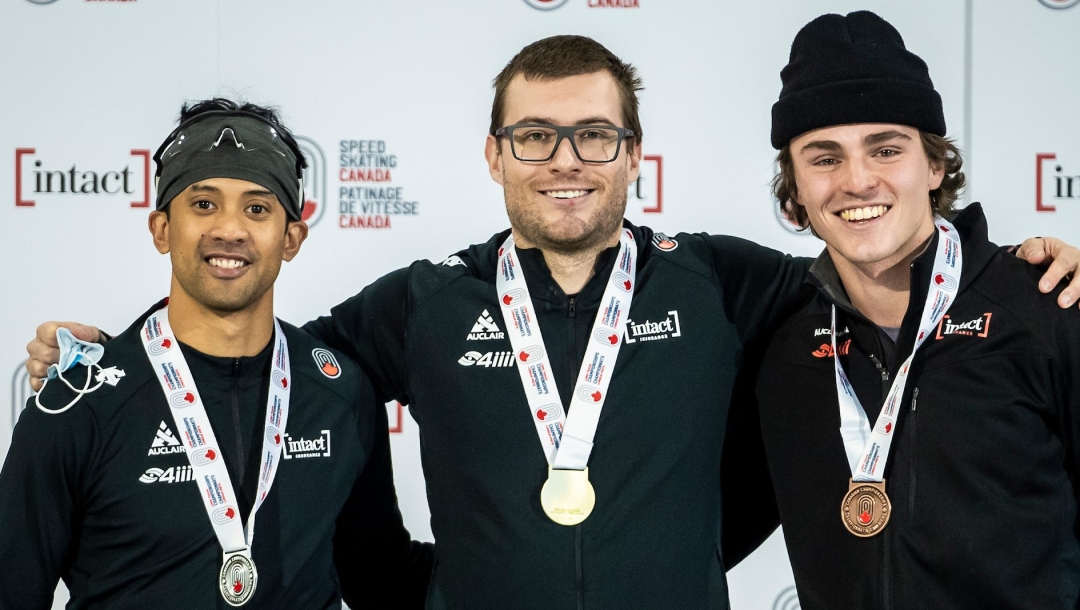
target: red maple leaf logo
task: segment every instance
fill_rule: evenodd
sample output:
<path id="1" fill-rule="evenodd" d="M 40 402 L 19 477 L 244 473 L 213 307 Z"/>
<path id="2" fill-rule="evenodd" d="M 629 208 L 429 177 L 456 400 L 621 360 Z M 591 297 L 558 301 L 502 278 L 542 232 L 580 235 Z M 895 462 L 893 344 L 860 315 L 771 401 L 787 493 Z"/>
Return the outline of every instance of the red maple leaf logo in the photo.
<path id="1" fill-rule="evenodd" d="M 892 423 L 887 423 L 885 426 L 885 433 L 887 434 L 891 432 L 892 427 Z"/>
<path id="2" fill-rule="evenodd" d="M 858 516 L 858 520 L 864 525 L 869 524 L 871 520 L 871 516 L 868 511 L 864 511 Z"/>
<path id="3" fill-rule="evenodd" d="M 602 399 L 602 395 L 600 391 L 596 391 L 590 395 L 594 402 L 598 402 Z"/>
<path id="4" fill-rule="evenodd" d="M 546 418 L 546 414 L 545 413 L 542 409 L 537 409 L 536 414 L 537 418 L 542 421 Z"/>
<path id="5" fill-rule="evenodd" d="M 205 454 L 208 460 L 213 460 L 216 458 L 216 454 L 213 449 L 209 449 Z"/>
<path id="6" fill-rule="evenodd" d="M 236 594 L 237 594 L 241 593 L 243 589 L 243 585 L 241 581 L 238 579 L 234 582 L 233 589 Z"/>
<path id="7" fill-rule="evenodd" d="M 276 444 L 280 444 L 280 438 L 281 440 L 280 434 L 275 434 L 274 439 L 274 443 Z"/>
<path id="8" fill-rule="evenodd" d="M 228 519 L 233 519 L 235 515 L 235 510 L 231 507 L 226 510 L 225 515 Z"/>
<path id="9" fill-rule="evenodd" d="M 503 296 L 502 301 L 505 305 L 510 305 L 513 300 L 513 298 L 508 294 L 507 294 Z"/>
<path id="10" fill-rule="evenodd" d="M 190 404 L 195 402 L 195 397 L 193 393 L 189 392 L 185 394 L 184 398 L 185 402 L 189 403 Z"/>
<path id="11" fill-rule="evenodd" d="M 162 341 L 161 345 L 166 349 L 170 349 L 172 344 L 170 339 L 166 338 Z"/>
<path id="12" fill-rule="evenodd" d="M 611 345 L 615 345 L 618 341 L 618 336 L 614 334 L 611 334 L 608 338 L 608 340 Z"/>
<path id="13" fill-rule="evenodd" d="M 519 359 L 523 362 L 527 362 L 527 361 L 529 357 L 528 353 L 526 351 L 522 351 L 519 355 Z"/>

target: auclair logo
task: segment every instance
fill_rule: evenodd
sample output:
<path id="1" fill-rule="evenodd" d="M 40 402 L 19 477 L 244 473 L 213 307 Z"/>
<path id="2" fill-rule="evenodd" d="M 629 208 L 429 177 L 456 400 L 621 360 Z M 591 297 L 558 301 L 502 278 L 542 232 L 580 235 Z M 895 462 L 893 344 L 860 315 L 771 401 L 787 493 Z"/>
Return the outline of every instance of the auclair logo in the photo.
<path id="1" fill-rule="evenodd" d="M 1058 153 L 1037 153 L 1036 158 L 1036 196 L 1035 207 L 1037 212 L 1056 212 L 1058 203 L 1068 203 L 1080 201 L 1080 173 L 1069 174 L 1062 163 L 1058 162 Z M 1046 165 L 1052 161 L 1056 162 L 1051 165 Z"/>
<path id="2" fill-rule="evenodd" d="M 321 430 L 320 436 L 309 440 L 302 436 L 298 439 L 293 438 L 289 433 L 285 432 L 284 459 L 298 459 L 324 457 L 331 457 L 330 430 Z"/>
<path id="3" fill-rule="evenodd" d="M 304 205 L 302 213 L 302 220 L 306 222 L 309 227 L 314 227 L 323 219 L 327 205 L 327 168 L 325 155 L 321 147 L 313 140 L 304 136 L 294 135 L 297 144 L 308 163 L 303 172 Z"/>
<path id="4" fill-rule="evenodd" d="M 315 348 L 312 352 L 312 356 L 320 371 L 327 377 L 331 379 L 335 379 L 339 377 L 341 373 L 341 369 L 339 363 L 331 352 L 322 348 Z"/>
<path id="5" fill-rule="evenodd" d="M 682 335 L 678 310 L 667 311 L 667 317 L 662 320 L 654 322 L 647 319 L 641 323 L 630 319 L 626 321 L 625 342 L 628 344 L 640 341 L 654 341 L 678 337 Z"/>
<path id="6" fill-rule="evenodd" d="M 972 320 L 958 323 L 953 321 L 950 316 L 946 314 L 938 324 L 935 340 L 940 340 L 949 335 L 960 335 L 984 338 L 988 336 L 992 312 L 987 312 L 980 316 Z"/>
<path id="7" fill-rule="evenodd" d="M 481 353 L 476 351 L 469 351 L 465 355 L 458 359 L 458 363 L 463 366 L 474 366 L 488 368 L 494 368 L 514 366 L 514 355 L 512 351 L 498 351 Z"/>
<path id="8" fill-rule="evenodd" d="M 565 4 L 568 0 L 525 0 L 525 3 L 534 8 L 540 10 L 547 11 L 556 9 Z"/>
<path id="9" fill-rule="evenodd" d="M 465 339 L 468 341 L 491 340 L 500 340 L 505 338 L 505 334 L 501 330 L 487 309 L 484 309 L 473 325 L 471 330 Z"/>
<path id="10" fill-rule="evenodd" d="M 37 148 L 15 148 L 15 206 L 20 207 L 35 207 L 39 201 L 69 201 L 73 198 L 83 199 L 90 198 L 127 201 L 134 208 L 148 208 L 150 204 L 150 151 L 146 149 L 131 149 L 127 155 L 111 154 L 105 151 L 95 156 L 94 169 L 89 169 L 80 161 L 73 161 L 67 154 L 65 159 L 57 161 L 55 152 L 44 158 L 37 153 Z"/>
<path id="11" fill-rule="evenodd" d="M 162 420 L 153 440 L 147 455 L 152 456 L 180 453 L 184 452 L 185 448 L 176 438 L 173 433 L 164 420 Z"/>
<path id="12" fill-rule="evenodd" d="M 1049 8 L 1060 10 L 1069 8 L 1078 4 L 1080 0 L 1039 0 L 1040 3 Z"/>

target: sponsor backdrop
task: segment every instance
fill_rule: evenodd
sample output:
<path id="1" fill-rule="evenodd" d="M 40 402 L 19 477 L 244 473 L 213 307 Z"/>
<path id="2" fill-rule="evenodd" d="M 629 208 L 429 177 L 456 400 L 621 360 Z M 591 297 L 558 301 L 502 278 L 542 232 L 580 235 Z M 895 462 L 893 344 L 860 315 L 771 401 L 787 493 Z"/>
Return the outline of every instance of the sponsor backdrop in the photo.
<path id="1" fill-rule="evenodd" d="M 550 34 L 579 33 L 594 37 L 639 68 L 647 89 L 641 94 L 645 161 L 641 177 L 628 193 L 628 218 L 670 234 L 683 230 L 735 234 L 796 254 L 815 255 L 822 246 L 814 237 L 791 233 L 777 218 L 768 190 L 775 152 L 769 146 L 770 113 L 791 40 L 802 25 L 821 13 L 873 8 L 898 26 L 912 49 L 926 59 L 944 100 L 950 134 L 966 149 L 971 200 L 986 203 L 993 240 L 1011 244 L 1028 235 L 1057 235 L 1080 243 L 1080 120 L 1071 109 L 1080 92 L 1073 64 L 1080 53 L 1078 0 L 957 0 L 862 1 L 482 0 L 443 2 L 192 0 L 7 0 L 0 12 L 0 82 L 5 83 L 0 128 L 0 219 L 1 369 L 9 401 L 0 420 L 0 452 L 6 453 L 11 428 L 29 394 L 22 348 L 39 321 L 78 318 L 117 332 L 168 290 L 169 264 L 152 247 L 145 220 L 154 203 L 150 154 L 172 127 L 181 101 L 224 94 L 279 106 L 312 163 L 305 180 L 312 233 L 299 258 L 284 267 L 278 286 L 278 315 L 297 324 L 319 315 L 381 275 L 421 257 L 438 260 L 507 226 L 500 188 L 489 179 L 482 155 L 491 102 L 491 80 L 521 46 Z M 729 575 L 734 608 L 798 608 L 779 534 Z M 408 525 L 416 537 L 430 539 L 417 430 L 405 407 L 388 405 L 399 494 Z M 446 354 L 466 366 L 492 366 L 499 354 Z M 165 451 L 176 441 L 168 430 L 148 431 L 147 446 Z M 295 451 L 318 453 L 327 439 L 296 439 Z M 492 332 L 498 322 L 482 315 L 468 332 Z M 665 332 L 690 332 L 671 317 Z M 147 478 L 189 476 L 149 470 Z"/>

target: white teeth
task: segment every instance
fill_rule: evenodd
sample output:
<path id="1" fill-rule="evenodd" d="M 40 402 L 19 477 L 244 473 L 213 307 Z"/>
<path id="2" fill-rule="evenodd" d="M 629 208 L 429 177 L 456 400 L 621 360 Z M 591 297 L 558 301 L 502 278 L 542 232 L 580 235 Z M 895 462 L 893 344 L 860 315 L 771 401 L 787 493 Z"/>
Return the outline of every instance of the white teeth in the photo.
<path id="1" fill-rule="evenodd" d="M 212 258 L 208 261 L 211 266 L 222 268 L 232 269 L 242 267 L 245 263 L 242 261 L 234 259 L 216 258 Z"/>
<path id="2" fill-rule="evenodd" d="M 547 191 L 548 195 L 555 198 L 566 199 L 581 197 L 585 196 L 590 191 L 584 190 L 564 190 L 562 191 Z"/>
<path id="3" fill-rule="evenodd" d="M 854 221 L 875 218 L 883 215 L 889 208 L 883 205 L 878 205 L 851 209 L 840 212 L 839 216 L 846 221 Z"/>

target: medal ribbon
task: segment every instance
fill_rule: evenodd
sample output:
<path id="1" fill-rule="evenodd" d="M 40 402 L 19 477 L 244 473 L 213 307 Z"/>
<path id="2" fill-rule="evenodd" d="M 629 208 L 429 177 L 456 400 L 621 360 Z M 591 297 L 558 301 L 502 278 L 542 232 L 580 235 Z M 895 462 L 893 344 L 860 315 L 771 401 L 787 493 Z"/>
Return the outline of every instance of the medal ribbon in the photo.
<path id="1" fill-rule="evenodd" d="M 144 325 L 142 340 L 148 357 L 161 385 L 193 471 L 194 479 L 218 540 L 226 555 L 239 552 L 250 558 L 250 548 L 253 541 L 256 514 L 273 484 L 282 449 L 281 436 L 288 419 L 290 388 L 290 367 L 287 341 L 276 319 L 273 356 L 263 439 L 258 493 L 245 528 L 241 523 L 235 492 L 218 443 L 190 370 L 169 325 L 167 305 L 149 317 Z"/>
<path id="2" fill-rule="evenodd" d="M 530 414 L 549 465 L 560 470 L 584 470 L 587 466 L 599 420 L 620 348 L 636 279 L 636 248 L 633 235 L 624 229 L 620 238 L 620 249 L 593 325 L 585 356 L 582 362 L 570 402 L 574 414 L 568 417 L 564 410 L 528 287 L 516 253 L 513 235 L 509 236 L 499 250 L 499 266 L 496 281 L 502 312 L 527 400 Z"/>
<path id="3" fill-rule="evenodd" d="M 913 350 L 901 366 L 887 395 L 873 430 L 871 430 L 867 416 L 840 362 L 836 338 L 836 306 L 832 307 L 831 339 L 841 422 L 840 430 L 854 482 L 881 482 L 896 429 L 898 410 L 908 378 L 910 366 L 917 351 L 941 320 L 956 297 L 962 268 L 962 250 L 958 233 L 949 221 L 939 218 L 934 221 L 940 235 L 929 288 Z"/>

